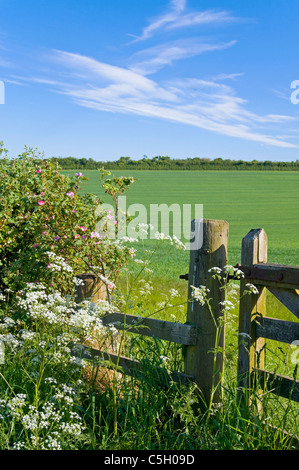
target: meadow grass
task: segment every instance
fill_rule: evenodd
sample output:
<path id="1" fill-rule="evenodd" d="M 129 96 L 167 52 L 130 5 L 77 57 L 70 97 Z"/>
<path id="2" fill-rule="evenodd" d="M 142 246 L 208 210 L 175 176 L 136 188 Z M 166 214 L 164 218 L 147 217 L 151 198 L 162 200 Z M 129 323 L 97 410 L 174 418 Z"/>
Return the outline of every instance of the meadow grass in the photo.
<path id="1" fill-rule="evenodd" d="M 36 448 L 82 450 L 267 450 L 295 448 L 279 429 L 299 436 L 298 404 L 265 392 L 261 396 L 253 389 L 253 399 L 246 410 L 241 408 L 237 398 L 238 302 L 238 282 L 228 285 L 228 298 L 236 305 L 226 318 L 226 355 L 222 406 L 204 410 L 195 385 L 180 387 L 170 381 L 166 386 L 158 382 L 155 371 L 157 366 L 164 368 L 166 374 L 172 370 L 183 371 L 183 346 L 126 332 L 125 354 L 141 361 L 145 365 L 146 375 L 139 381 L 125 376 L 120 383 L 113 383 L 99 393 L 93 381 L 82 381 L 82 368 L 65 366 L 68 360 L 65 342 L 59 350 L 57 331 L 51 339 L 48 325 L 42 323 L 38 338 L 26 332 L 27 343 L 12 344 L 12 351 L 7 351 L 5 364 L 0 364 L 0 409 L 2 420 L 0 431 L 0 449 Z M 299 204 L 297 198 L 299 176 L 295 173 L 206 172 L 202 173 L 180 172 L 140 172 L 131 172 L 139 180 L 128 193 L 128 203 L 140 202 L 148 207 L 153 203 L 204 204 L 204 218 L 225 219 L 230 223 L 229 264 L 240 262 L 241 239 L 252 228 L 264 227 L 269 237 L 269 256 L 272 263 L 299 264 L 299 254 L 296 242 L 298 224 L 295 218 Z M 153 271 L 146 271 L 135 259 L 146 259 L 145 248 L 153 249 L 153 241 L 148 241 L 144 245 L 136 243 L 136 256 L 129 267 L 122 273 L 118 287 L 122 294 L 127 313 L 144 314 L 171 321 L 186 323 L 188 282 L 179 279 L 179 275 L 189 272 L 189 252 L 174 250 L 166 243 L 162 245 L 149 266 Z M 267 342 L 266 355 L 267 369 L 290 375 L 295 372 L 290 359 L 292 348 Z M 294 321 L 294 316 L 269 293 L 267 297 L 269 316 L 280 317 Z M 99 172 L 85 172 L 89 179 L 84 191 L 103 195 L 99 182 Z M 257 411 L 262 402 L 262 415 Z M 8 335 L 6 340 L 13 341 L 12 337 Z M 3 309 L 4 319 L 8 313 Z"/>
<path id="2" fill-rule="evenodd" d="M 140 360 L 144 367 L 143 377 L 138 380 L 125 376 L 114 384 L 112 380 L 100 393 L 95 380 L 82 380 L 82 371 L 79 366 L 69 367 L 65 341 L 58 349 L 57 324 L 53 338 L 47 322 L 42 322 L 37 337 L 26 331 L 27 344 L 12 344 L 12 352 L 7 351 L 6 363 L 0 366 L 0 414 L 4 417 L 0 431 L 0 449 L 48 449 L 129 451 L 140 450 L 172 450 L 176 451 L 215 450 L 269 450 L 294 448 L 292 442 L 273 426 L 298 435 L 298 407 L 295 403 L 277 398 L 266 391 L 261 398 L 253 389 L 253 399 L 246 411 L 240 408 L 237 397 L 236 372 L 238 313 L 238 284 L 229 285 L 228 298 L 235 302 L 235 307 L 227 318 L 226 333 L 226 360 L 222 406 L 204 410 L 196 385 L 180 386 L 171 381 L 163 381 L 156 375 L 156 367 L 162 368 L 167 375 L 171 370 L 182 371 L 184 350 L 181 345 L 125 332 L 124 355 Z M 164 284 L 147 272 L 139 276 L 134 263 L 123 275 L 119 286 L 125 299 L 126 312 L 154 316 L 156 310 L 165 307 L 159 314 L 160 319 L 185 323 L 187 283 Z M 286 367 L 286 356 L 280 352 L 280 358 L 276 352 L 272 365 L 276 366 L 279 361 Z M 94 377 L 99 372 L 96 360 L 92 365 Z M 263 406 L 261 415 L 256 411 L 261 401 Z M 129 298 L 125 297 L 127 287 L 131 288 Z M 113 300 L 117 303 L 117 292 Z"/>
<path id="3" fill-rule="evenodd" d="M 229 264 L 234 265 L 240 261 L 242 239 L 252 228 L 264 228 L 268 236 L 268 258 L 269 262 L 291 265 L 299 265 L 299 173 L 271 171 L 267 172 L 225 171 L 207 171 L 203 172 L 179 171 L 124 171 L 112 171 L 112 175 L 119 175 L 133 176 L 137 180 L 126 194 L 128 206 L 135 203 L 143 204 L 147 209 L 149 215 L 149 204 L 180 204 L 203 205 L 203 218 L 225 220 L 229 223 L 229 243 L 228 248 Z M 177 265 L 181 269 L 188 266 L 188 253 L 174 260 L 169 255 L 166 265 L 163 260 L 163 270 L 158 262 L 154 264 L 159 273 L 168 277 L 177 278 Z M 91 192 L 102 196 L 108 202 L 100 183 L 100 171 L 89 170 L 83 173 L 90 179 L 83 188 L 83 192 Z M 74 174 L 76 171 L 64 170 L 64 174 Z M 149 247 L 152 241 L 148 240 Z"/>

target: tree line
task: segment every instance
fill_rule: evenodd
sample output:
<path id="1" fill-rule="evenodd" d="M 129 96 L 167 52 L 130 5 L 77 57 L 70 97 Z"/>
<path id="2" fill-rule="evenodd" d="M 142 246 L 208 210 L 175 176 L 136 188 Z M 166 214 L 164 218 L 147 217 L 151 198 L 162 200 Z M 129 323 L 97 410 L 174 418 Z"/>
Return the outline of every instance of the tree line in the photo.
<path id="1" fill-rule="evenodd" d="M 129 157 L 122 156 L 118 160 L 112 161 L 97 161 L 91 158 L 57 157 L 53 157 L 47 160 L 58 163 L 63 170 L 96 170 L 102 168 L 109 170 L 201 170 L 271 170 L 284 171 L 282 170 L 294 171 L 299 170 L 299 160 L 290 162 L 270 161 L 262 161 L 254 160 L 250 161 L 236 160 L 218 158 L 214 159 L 204 158 L 199 158 L 173 159 L 168 156 L 156 156 L 152 158 L 145 156 L 138 160 L 133 160 Z"/>

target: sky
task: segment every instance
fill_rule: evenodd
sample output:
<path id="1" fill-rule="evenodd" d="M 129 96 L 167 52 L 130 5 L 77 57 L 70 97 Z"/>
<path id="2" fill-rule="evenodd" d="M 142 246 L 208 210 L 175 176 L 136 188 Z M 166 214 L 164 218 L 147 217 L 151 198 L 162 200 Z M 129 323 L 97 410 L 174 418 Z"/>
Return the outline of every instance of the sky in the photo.
<path id="1" fill-rule="evenodd" d="M 299 0 L 79 0 L 0 0 L 0 137 L 12 158 L 22 152 L 25 146 L 37 148 L 46 156 L 88 158 L 100 161 L 118 160 L 122 155 L 135 159 L 166 154 L 172 158 L 217 158 L 241 160 L 299 161 L 299 99 L 299 73 L 297 48 L 299 35 Z"/>

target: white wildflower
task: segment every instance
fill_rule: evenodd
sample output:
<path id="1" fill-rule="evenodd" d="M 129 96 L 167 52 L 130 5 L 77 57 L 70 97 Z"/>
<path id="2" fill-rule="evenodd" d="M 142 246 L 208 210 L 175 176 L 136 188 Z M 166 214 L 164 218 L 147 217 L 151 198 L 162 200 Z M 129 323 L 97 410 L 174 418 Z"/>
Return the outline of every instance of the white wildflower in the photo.
<path id="1" fill-rule="evenodd" d="M 79 436 L 84 428 L 80 423 L 76 423 L 62 422 L 60 426 L 60 430 L 61 432 L 76 436 Z"/>
<path id="2" fill-rule="evenodd" d="M 228 287 L 228 290 L 229 296 L 235 299 L 239 296 L 240 289 L 239 285 L 231 283 L 230 283 Z"/>
<path id="3" fill-rule="evenodd" d="M 9 400 L 6 405 L 8 409 L 12 416 L 19 417 L 22 415 L 22 411 L 26 404 L 26 400 L 27 396 L 26 394 L 17 394 L 17 395 Z"/>
<path id="4" fill-rule="evenodd" d="M 55 384 L 53 385 L 57 384 L 57 380 L 54 378 L 51 377 L 47 377 L 44 379 L 45 383 Z"/>
<path id="5" fill-rule="evenodd" d="M 19 450 L 26 449 L 26 443 L 21 441 L 19 442 L 17 442 L 13 444 L 13 449 L 15 450 Z"/>
<path id="6" fill-rule="evenodd" d="M 110 288 L 114 288 L 116 287 L 114 283 L 106 277 L 100 274 L 98 274 L 98 276 L 101 280 L 106 285 Z"/>
<path id="7" fill-rule="evenodd" d="M 15 325 L 15 320 L 13 318 L 9 317 L 5 317 L 3 321 L 6 326 L 11 327 Z"/>
<path id="8" fill-rule="evenodd" d="M 70 356 L 69 361 L 69 363 L 78 366 L 83 367 L 87 365 L 88 364 L 86 360 L 79 358 L 81 357 L 74 356 Z"/>
<path id="9" fill-rule="evenodd" d="M 20 341 L 17 338 L 17 337 L 10 333 L 6 333 L 8 334 L 4 334 L 0 335 L 0 341 L 3 341 L 13 352 L 17 352 L 18 349 L 21 345 Z"/>
<path id="10" fill-rule="evenodd" d="M 207 301 L 207 294 L 209 291 L 210 290 L 206 287 L 204 286 L 194 287 L 196 286 L 191 286 L 192 291 L 191 294 L 192 298 L 199 302 L 201 305 L 205 305 L 205 304 Z"/>
<path id="11" fill-rule="evenodd" d="M 209 273 L 217 274 L 221 274 L 222 273 L 222 269 L 218 267 L 214 267 L 208 270 Z"/>
<path id="12" fill-rule="evenodd" d="M 79 277 L 74 277 L 73 280 L 73 284 L 74 282 L 75 286 L 82 286 L 84 285 L 84 281 L 83 280 L 78 278 Z"/>
<path id="13" fill-rule="evenodd" d="M 227 300 L 220 302 L 219 304 L 225 308 L 225 309 L 229 311 L 229 310 L 234 309 L 234 304 L 231 302 Z"/>
<path id="14" fill-rule="evenodd" d="M 145 267 L 145 271 L 151 273 L 155 272 L 151 269 L 147 267 Z"/>
<path id="15" fill-rule="evenodd" d="M 135 243 L 133 242 L 138 242 L 138 239 L 137 238 L 127 237 L 122 237 L 121 240 L 123 240 L 124 242 Z"/>
<path id="16" fill-rule="evenodd" d="M 32 340 L 36 338 L 36 333 L 32 331 L 24 330 L 20 330 L 20 335 L 22 340 L 28 341 Z"/>
<path id="17" fill-rule="evenodd" d="M 52 252 L 48 251 L 46 253 L 50 259 L 51 260 L 47 267 L 49 269 L 53 272 L 56 271 L 61 272 L 59 271 L 72 272 L 73 270 L 72 268 L 63 257 L 59 256 Z"/>
<path id="18" fill-rule="evenodd" d="M 163 355 L 160 355 L 160 358 L 163 363 L 165 363 L 170 360 L 169 358 Z"/>
<path id="19" fill-rule="evenodd" d="M 142 284 L 142 285 L 139 290 L 139 293 L 144 296 L 151 294 L 153 287 L 151 281 L 140 280 L 139 283 Z"/>
<path id="20" fill-rule="evenodd" d="M 59 437 L 59 433 L 55 432 L 51 434 L 47 436 L 47 437 L 45 440 L 44 447 L 45 449 L 54 450 L 60 450 L 62 449 L 58 439 Z"/>
<path id="21" fill-rule="evenodd" d="M 160 232 L 156 232 L 155 234 L 155 238 L 158 240 L 170 240 L 171 244 L 172 242 L 172 240 L 170 236 Z"/>
<path id="22" fill-rule="evenodd" d="M 245 286 L 246 289 L 245 289 L 243 293 L 245 294 L 243 295 L 248 294 L 259 294 L 259 292 L 256 286 L 252 284 L 248 283 Z"/>
<path id="23" fill-rule="evenodd" d="M 138 223 L 136 227 L 138 230 L 138 236 L 142 239 L 143 239 L 147 238 L 149 229 L 150 230 L 153 230 L 154 227 L 152 225 L 143 223 Z"/>
<path id="24" fill-rule="evenodd" d="M 117 328 L 116 328 L 114 323 L 109 323 L 107 326 L 108 331 L 109 331 L 112 336 L 116 336 L 118 335 L 118 331 Z"/>
<path id="25" fill-rule="evenodd" d="M 177 297 L 179 294 L 179 292 L 175 289 L 171 288 L 173 289 L 170 289 L 170 296 L 173 297 Z"/>
<path id="26" fill-rule="evenodd" d="M 177 249 L 187 250 L 186 249 L 185 243 L 184 245 L 174 234 L 173 237 L 173 241 Z"/>
<path id="27" fill-rule="evenodd" d="M 244 273 L 239 269 L 231 265 L 225 265 L 223 269 L 224 273 L 227 275 L 233 276 L 234 278 L 239 279 L 244 278 Z"/>

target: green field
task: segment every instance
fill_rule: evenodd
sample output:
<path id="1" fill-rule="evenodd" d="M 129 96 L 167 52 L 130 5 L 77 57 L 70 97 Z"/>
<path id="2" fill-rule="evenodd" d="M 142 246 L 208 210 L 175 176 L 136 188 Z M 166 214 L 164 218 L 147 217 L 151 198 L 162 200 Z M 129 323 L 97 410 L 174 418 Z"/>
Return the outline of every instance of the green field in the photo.
<path id="1" fill-rule="evenodd" d="M 174 203 L 182 204 L 203 204 L 203 218 L 226 220 L 229 224 L 229 264 L 235 264 L 240 262 L 242 238 L 253 228 L 264 228 L 268 236 L 268 262 L 292 265 L 299 265 L 299 172 L 281 172 L 211 171 L 201 172 L 179 171 L 112 171 L 117 176 L 122 174 L 133 176 L 138 180 L 126 194 L 127 198 L 127 206 L 137 202 L 145 205 L 149 213 L 149 205 L 165 203 L 169 206 Z M 187 268 L 188 264 L 188 253 L 180 254 L 176 253 L 168 258 L 161 268 L 161 275 L 177 277 L 178 272 Z M 92 192 L 100 195 L 104 194 L 99 182 L 100 172 L 91 170 L 84 173 L 89 179 L 83 191 Z M 64 170 L 64 174 L 73 174 L 76 172 Z"/>

